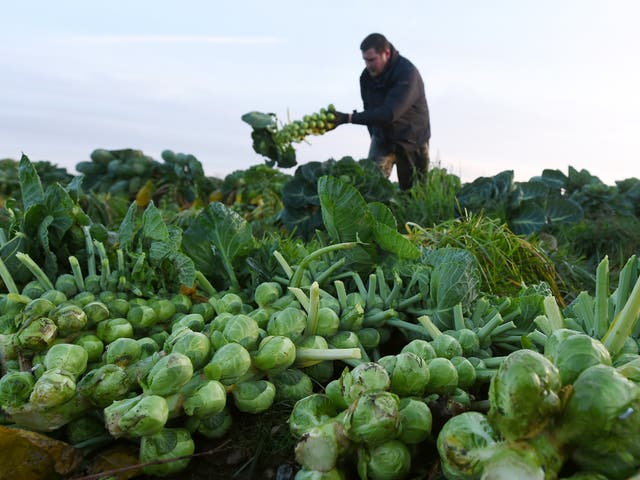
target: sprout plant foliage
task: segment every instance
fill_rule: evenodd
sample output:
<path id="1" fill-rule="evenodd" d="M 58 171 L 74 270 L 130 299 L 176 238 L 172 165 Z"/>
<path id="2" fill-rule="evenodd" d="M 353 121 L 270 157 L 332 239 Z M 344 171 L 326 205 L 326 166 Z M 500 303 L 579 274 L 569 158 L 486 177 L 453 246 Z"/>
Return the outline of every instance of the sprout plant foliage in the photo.
<path id="1" fill-rule="evenodd" d="M 282 190 L 283 209 L 279 218 L 288 230 L 305 239 L 309 240 L 317 229 L 323 229 L 323 221 L 318 193 L 318 181 L 322 176 L 329 175 L 339 178 L 355 187 L 367 202 L 376 201 L 387 204 L 394 195 L 395 189 L 392 183 L 381 174 L 377 166 L 372 162 L 365 159 L 357 161 L 350 157 L 344 157 L 339 160 L 330 159 L 324 162 L 309 162 L 298 167 L 293 176 L 284 186 Z"/>
<path id="2" fill-rule="evenodd" d="M 29 273 L 14 259 L 17 252 L 26 253 L 42 268 L 49 279 L 54 279 L 60 271 L 64 271 L 69 255 L 83 251 L 84 239 L 82 232 L 83 225 L 89 227 L 100 240 L 105 241 L 106 229 L 98 229 L 99 225 L 92 225 L 91 219 L 84 213 L 78 202 L 78 182 L 72 181 L 65 187 L 58 183 L 51 183 L 44 187 L 41 181 L 36 168 L 26 155 L 23 155 L 18 165 L 18 177 L 20 184 L 20 198 L 5 202 L 0 213 L 0 233 L 4 239 L 1 243 L 0 254 L 18 283 L 26 283 Z"/>
<path id="3" fill-rule="evenodd" d="M 178 227 L 166 224 L 162 217 L 161 213 L 152 202 L 145 208 L 140 217 L 138 207 L 134 201 L 130 207 L 125 217 L 120 225 L 118 238 L 120 248 L 128 255 L 133 266 L 131 270 L 131 280 L 135 287 L 147 292 L 176 291 L 182 286 L 192 287 L 195 281 L 196 272 L 193 260 L 182 251 L 182 230 Z"/>
<path id="4" fill-rule="evenodd" d="M 203 273 L 207 278 L 212 278 L 220 287 L 232 288 L 239 292 L 241 284 L 240 280 L 247 270 L 242 266 L 242 261 L 255 250 L 256 244 L 251 225 L 238 214 L 234 212 L 220 202 L 212 202 L 203 209 L 197 217 L 184 232 L 183 243 L 183 249 L 193 261 L 197 269 Z"/>

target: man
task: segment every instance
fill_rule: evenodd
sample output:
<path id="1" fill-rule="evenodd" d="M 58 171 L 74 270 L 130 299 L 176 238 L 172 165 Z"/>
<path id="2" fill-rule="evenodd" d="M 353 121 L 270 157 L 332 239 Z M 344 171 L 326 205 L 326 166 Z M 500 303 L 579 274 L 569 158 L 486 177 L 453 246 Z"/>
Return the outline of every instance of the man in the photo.
<path id="1" fill-rule="evenodd" d="M 360 77 L 360 86 L 364 111 L 350 113 L 336 112 L 335 126 L 347 123 L 366 125 L 372 139 L 368 157 L 377 163 L 385 176 L 389 177 L 394 164 L 396 165 L 399 185 L 402 190 L 410 189 L 414 181 L 421 181 L 425 178 L 429 163 L 428 144 L 430 137 L 430 121 L 423 80 L 418 70 L 409 60 L 402 56 L 382 34 L 372 33 L 363 40 L 360 47 L 365 64 L 365 68 Z"/>

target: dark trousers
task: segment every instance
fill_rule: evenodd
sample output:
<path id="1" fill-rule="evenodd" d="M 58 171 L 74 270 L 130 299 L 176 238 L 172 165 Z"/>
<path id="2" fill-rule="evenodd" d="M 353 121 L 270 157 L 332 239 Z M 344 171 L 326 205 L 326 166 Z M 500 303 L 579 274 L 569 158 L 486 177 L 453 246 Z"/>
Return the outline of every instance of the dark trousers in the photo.
<path id="1" fill-rule="evenodd" d="M 394 165 L 396 165 L 399 186 L 401 190 L 408 190 L 414 183 L 424 181 L 426 177 L 429 165 L 429 158 L 428 143 L 415 151 L 408 151 L 401 147 L 395 146 L 390 147 L 376 137 L 372 137 L 368 158 L 374 161 L 379 167 L 384 175 L 388 178 L 392 171 Z"/>

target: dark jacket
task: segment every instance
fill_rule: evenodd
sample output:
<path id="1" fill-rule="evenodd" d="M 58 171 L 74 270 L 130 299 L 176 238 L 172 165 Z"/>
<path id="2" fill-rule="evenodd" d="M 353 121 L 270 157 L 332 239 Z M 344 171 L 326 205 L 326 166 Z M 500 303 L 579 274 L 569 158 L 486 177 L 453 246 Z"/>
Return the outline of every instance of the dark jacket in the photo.
<path id="1" fill-rule="evenodd" d="M 426 99 L 424 83 L 418 70 L 409 60 L 399 54 L 392 45 L 390 58 L 384 70 L 379 76 L 372 77 L 365 68 L 360 77 L 360 86 L 363 103 L 364 111 L 352 114 L 352 123 L 366 125 L 372 137 L 377 137 L 389 146 L 390 152 L 396 144 L 408 151 L 416 151 L 421 147 L 427 144 L 430 138 L 430 124 L 428 107 Z"/>

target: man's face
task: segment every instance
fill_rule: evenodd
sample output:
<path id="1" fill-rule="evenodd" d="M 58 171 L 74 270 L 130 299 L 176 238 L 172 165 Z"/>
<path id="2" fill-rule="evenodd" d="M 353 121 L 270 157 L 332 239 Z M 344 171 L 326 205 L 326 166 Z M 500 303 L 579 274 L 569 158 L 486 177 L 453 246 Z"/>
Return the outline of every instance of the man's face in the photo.
<path id="1" fill-rule="evenodd" d="M 372 48 L 362 52 L 362 56 L 365 62 L 365 66 L 367 70 L 372 77 L 379 75 L 383 71 L 386 64 L 390 56 L 390 51 L 391 50 L 387 49 L 380 53 L 376 52 L 376 50 Z"/>

